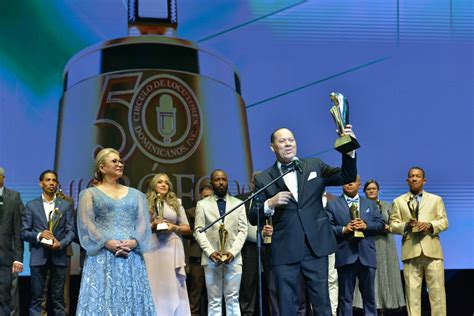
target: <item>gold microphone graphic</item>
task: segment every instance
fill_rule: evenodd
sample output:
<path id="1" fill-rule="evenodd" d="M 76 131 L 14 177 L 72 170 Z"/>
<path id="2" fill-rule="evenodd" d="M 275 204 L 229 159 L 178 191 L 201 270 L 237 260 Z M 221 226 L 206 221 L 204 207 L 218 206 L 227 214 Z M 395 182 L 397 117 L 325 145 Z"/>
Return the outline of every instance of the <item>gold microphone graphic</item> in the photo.
<path id="1" fill-rule="evenodd" d="M 95 154 L 102 148 L 111 147 L 118 149 L 127 166 L 122 180 L 125 184 L 143 190 L 153 175 L 159 172 L 169 173 L 185 208 L 190 207 L 201 182 L 217 167 L 225 169 L 233 183 L 249 183 L 252 168 L 246 111 L 244 102 L 241 95 L 239 74 L 230 62 L 196 43 L 174 37 L 177 26 L 177 15 L 176 0 L 158 0 L 153 2 L 152 11 L 148 1 L 128 0 L 128 19 L 130 36 L 106 41 L 82 50 L 70 59 L 64 70 L 64 89 L 60 104 L 55 159 L 55 167 L 71 190 L 68 195 L 77 196 L 78 192 L 90 185 L 93 172 Z"/>

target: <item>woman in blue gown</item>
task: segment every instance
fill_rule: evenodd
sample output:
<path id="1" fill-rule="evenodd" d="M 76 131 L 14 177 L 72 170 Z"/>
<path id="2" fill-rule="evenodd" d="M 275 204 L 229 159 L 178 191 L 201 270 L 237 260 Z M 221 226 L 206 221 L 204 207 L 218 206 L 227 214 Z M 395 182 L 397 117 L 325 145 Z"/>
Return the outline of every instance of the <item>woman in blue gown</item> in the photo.
<path id="1" fill-rule="evenodd" d="M 143 256 L 144 251 L 148 249 L 151 235 L 147 202 L 144 194 L 132 188 L 121 185 L 118 181 L 123 174 L 123 163 L 117 151 L 108 147 L 100 151 L 96 158 L 96 168 L 94 179 L 97 185 L 85 190 L 80 194 L 77 218 L 78 222 L 78 233 L 81 245 L 86 250 L 87 254 L 82 275 L 77 311 L 77 315 L 156 315 Z"/>

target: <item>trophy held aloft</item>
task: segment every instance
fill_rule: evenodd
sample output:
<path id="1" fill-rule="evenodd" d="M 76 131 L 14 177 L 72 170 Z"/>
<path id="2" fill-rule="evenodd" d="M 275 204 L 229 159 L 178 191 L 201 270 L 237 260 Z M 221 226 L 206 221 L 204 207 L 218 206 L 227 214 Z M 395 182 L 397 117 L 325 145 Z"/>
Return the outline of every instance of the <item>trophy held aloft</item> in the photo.
<path id="1" fill-rule="evenodd" d="M 346 125 L 349 124 L 349 105 L 347 99 L 341 93 L 335 92 L 330 93 L 330 98 L 333 102 L 333 107 L 331 107 L 330 112 L 336 124 L 337 129 L 340 136 L 335 143 L 335 149 L 340 152 L 344 154 L 361 147 L 356 139 L 350 135 L 346 135 L 343 133 Z"/>

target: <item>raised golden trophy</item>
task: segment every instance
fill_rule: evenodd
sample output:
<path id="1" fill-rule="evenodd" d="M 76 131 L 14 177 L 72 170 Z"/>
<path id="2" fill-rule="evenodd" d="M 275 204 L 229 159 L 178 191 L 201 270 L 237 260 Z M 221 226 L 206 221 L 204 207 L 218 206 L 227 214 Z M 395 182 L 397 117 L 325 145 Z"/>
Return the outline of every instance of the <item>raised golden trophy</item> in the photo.
<path id="1" fill-rule="evenodd" d="M 350 212 L 351 218 L 352 220 L 359 219 L 360 219 L 360 212 L 356 203 L 352 203 L 352 204 L 350 207 Z M 363 232 L 358 230 L 354 230 L 353 235 L 353 237 L 358 238 L 364 238 L 365 236 Z"/>
<path id="2" fill-rule="evenodd" d="M 340 152 L 344 154 L 349 152 L 360 147 L 360 145 L 356 139 L 349 135 L 343 134 L 345 126 L 349 123 L 349 105 L 347 99 L 341 93 L 337 92 L 332 92 L 330 95 L 330 99 L 332 100 L 334 105 L 331 107 L 330 112 L 336 124 L 337 129 L 340 136 L 335 143 L 335 149 Z"/>
<path id="3" fill-rule="evenodd" d="M 52 234 L 55 229 L 56 229 L 59 224 L 60 220 L 62 217 L 62 213 L 60 212 L 58 207 L 55 207 L 53 211 L 49 213 L 48 224 L 48 229 Z M 44 244 L 52 246 L 53 244 L 53 240 L 51 239 L 42 238 L 40 242 Z"/>
<path id="4" fill-rule="evenodd" d="M 221 223 L 219 229 L 219 257 L 222 262 L 226 261 L 228 257 L 226 253 L 225 255 L 225 248 L 228 238 L 228 232 L 225 227 L 223 223 Z"/>
<path id="5" fill-rule="evenodd" d="M 407 201 L 407 205 L 409 209 L 411 217 L 411 221 L 412 220 L 418 221 L 419 208 L 419 204 L 418 201 L 415 196 L 411 195 Z M 417 228 L 416 226 L 411 228 L 411 232 L 413 232 L 415 233 L 420 231 L 418 227 Z"/>

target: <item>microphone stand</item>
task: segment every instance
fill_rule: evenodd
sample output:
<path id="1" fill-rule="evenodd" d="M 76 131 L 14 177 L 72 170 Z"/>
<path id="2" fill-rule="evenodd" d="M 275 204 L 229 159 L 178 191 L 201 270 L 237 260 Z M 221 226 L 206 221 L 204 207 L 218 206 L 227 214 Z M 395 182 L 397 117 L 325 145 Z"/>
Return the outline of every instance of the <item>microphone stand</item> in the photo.
<path id="1" fill-rule="evenodd" d="M 209 224 L 205 227 L 198 230 L 200 233 L 204 233 L 206 231 L 215 224 L 224 218 L 249 201 L 255 199 L 258 206 L 257 211 L 257 241 L 258 263 L 258 269 L 259 277 L 258 275 L 259 299 L 259 316 L 263 316 L 262 297 L 262 285 L 261 276 L 262 272 L 261 255 L 261 237 L 259 229 L 260 229 L 260 216 L 259 212 L 261 202 L 259 194 L 265 190 L 270 186 L 283 177 L 287 174 L 291 172 L 299 170 L 297 164 L 300 160 L 293 160 L 290 164 L 288 169 L 270 182 L 252 194 L 246 199 L 218 218 Z"/>

